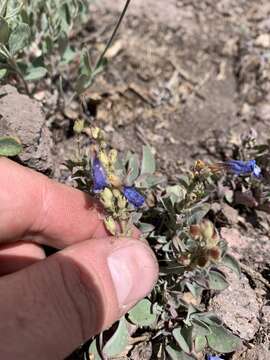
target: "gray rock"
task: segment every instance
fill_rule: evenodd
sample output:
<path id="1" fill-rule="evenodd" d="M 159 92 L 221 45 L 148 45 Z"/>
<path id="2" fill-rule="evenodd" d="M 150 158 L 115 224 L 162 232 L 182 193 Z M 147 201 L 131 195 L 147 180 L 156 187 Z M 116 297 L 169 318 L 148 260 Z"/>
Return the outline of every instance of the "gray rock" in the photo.
<path id="1" fill-rule="evenodd" d="M 7 85 L 0 88 L 0 136 L 10 135 L 18 137 L 23 145 L 23 150 L 19 157 L 20 161 L 26 165 L 39 171 L 46 172 L 52 168 L 51 146 L 52 147 L 50 132 L 46 126 L 44 116 L 40 104 L 34 100 L 25 95 L 19 94 L 16 88 L 9 85 Z"/>
<path id="2" fill-rule="evenodd" d="M 231 271 L 226 271 L 226 275 L 230 285 L 227 289 L 222 292 L 215 297 L 212 302 L 212 308 L 228 327 L 236 334 L 248 341 L 253 339 L 260 326 L 259 318 L 260 306 L 254 291 L 250 286 L 247 278 L 243 274 L 239 280 L 236 275 L 231 273 Z"/>

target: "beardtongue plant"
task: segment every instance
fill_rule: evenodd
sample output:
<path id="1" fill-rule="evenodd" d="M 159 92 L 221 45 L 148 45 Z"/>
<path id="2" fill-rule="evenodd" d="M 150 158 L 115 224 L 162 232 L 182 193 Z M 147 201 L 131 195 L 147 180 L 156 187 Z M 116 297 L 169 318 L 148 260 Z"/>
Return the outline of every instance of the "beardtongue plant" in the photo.
<path id="1" fill-rule="evenodd" d="M 129 152 L 124 156 L 108 146 L 105 141 L 106 135 L 101 129 L 95 126 L 86 126 L 81 121 L 74 124 L 79 137 L 84 133 L 88 134 L 91 143 L 86 155 L 81 154 L 77 161 L 69 161 L 68 166 L 78 188 L 88 192 L 102 203 L 106 211 L 104 223 L 109 233 L 118 236 L 130 234 L 131 228 L 134 224 L 141 230 L 143 238 L 147 240 L 157 256 L 160 266 L 160 277 L 152 293 L 140 302 L 111 329 L 91 340 L 84 359 L 111 359 L 129 354 L 127 358 L 134 359 L 141 358 L 143 352 L 150 352 L 153 359 L 197 359 L 203 352 L 222 354 L 234 351 L 241 345 L 241 340 L 224 327 L 220 319 L 212 312 L 208 310 L 209 297 L 223 290 L 229 285 L 222 270 L 226 266 L 240 276 L 240 269 L 238 263 L 228 252 L 227 244 L 220 236 L 214 225 L 207 217 L 211 203 L 217 195 L 217 182 L 226 171 L 231 177 L 255 178 L 260 175 L 260 169 L 253 160 L 247 162 L 235 161 L 213 164 L 198 161 L 186 175 L 181 176 L 176 184 L 167 185 L 164 177 L 157 173 L 154 159 L 150 147 L 144 146 L 141 162 L 137 155 Z M 210 355 L 215 359 L 219 355 Z"/>
<path id="2" fill-rule="evenodd" d="M 140 302 L 111 329 L 90 340 L 84 359 L 110 359 L 126 355 L 131 359 L 149 358 L 158 359 L 195 359 L 207 352 L 209 360 L 221 359 L 217 354 L 232 352 L 240 346 L 240 340 L 227 329 L 216 315 L 208 310 L 208 298 L 229 286 L 221 267 L 227 266 L 239 275 L 239 266 L 233 257 L 229 255 L 226 243 L 220 237 L 217 229 L 207 217 L 211 203 L 217 196 L 217 183 L 225 172 L 229 174 L 224 181 L 236 178 L 246 196 L 250 190 L 255 200 L 264 198 L 262 205 L 269 204 L 269 195 L 262 181 L 261 171 L 253 158 L 247 161 L 229 160 L 222 163 L 208 164 L 202 161 L 197 161 L 192 169 L 174 184 L 168 185 L 164 177 L 156 173 L 155 163 L 150 147 L 144 147 L 141 162 L 137 155 L 129 152 L 125 155 L 119 153 L 107 145 L 103 131 L 94 125 L 86 125 L 81 121 L 76 121 L 74 128 L 80 138 L 83 132 L 90 137 L 90 145 L 85 154 L 81 148 L 76 159 L 66 164 L 70 170 L 76 187 L 91 194 L 102 203 L 106 212 L 104 224 L 111 235 L 129 235 L 133 225 L 139 227 L 143 236 L 149 243 L 156 255 L 160 265 L 160 277 L 152 293 Z M 3 0 L 0 5 L 0 78 L 6 80 L 13 76 L 20 80 L 28 93 L 28 82 L 39 80 L 53 70 L 51 55 L 57 53 L 59 65 L 67 64 L 76 54 L 69 43 L 69 34 L 75 19 L 83 19 L 88 1 L 70 0 L 35 0 L 31 1 Z M 128 0 L 113 33 L 95 65 L 91 65 L 87 49 L 82 49 L 79 73 L 76 85 L 77 94 L 83 99 L 83 95 L 105 63 L 105 54 L 113 39 L 130 1 Z M 13 156 L 21 152 L 21 144 L 16 138 L 6 137 L 0 139 L 0 156 Z M 260 164 L 265 165 L 269 158 L 269 144 L 252 149 Z M 242 156 L 239 151 L 239 159 L 249 159 L 249 156 Z"/>

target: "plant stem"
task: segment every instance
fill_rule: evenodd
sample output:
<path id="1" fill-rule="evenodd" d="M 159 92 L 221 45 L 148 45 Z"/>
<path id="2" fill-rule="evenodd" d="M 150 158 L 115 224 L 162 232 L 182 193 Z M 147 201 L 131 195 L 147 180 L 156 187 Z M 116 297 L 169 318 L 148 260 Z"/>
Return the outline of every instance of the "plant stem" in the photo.
<path id="1" fill-rule="evenodd" d="M 14 70 L 21 80 L 24 86 L 26 92 L 29 97 L 31 95 L 30 92 L 27 82 L 26 82 L 22 73 L 20 69 L 16 63 L 16 62 L 13 58 L 9 58 L 8 61 L 10 65 Z"/>
<path id="2" fill-rule="evenodd" d="M 120 16 L 118 21 L 110 38 L 103 51 L 99 57 L 94 68 L 94 69 L 93 73 L 101 64 L 107 51 L 111 45 L 119 28 L 124 17 L 131 0 L 127 0 Z"/>

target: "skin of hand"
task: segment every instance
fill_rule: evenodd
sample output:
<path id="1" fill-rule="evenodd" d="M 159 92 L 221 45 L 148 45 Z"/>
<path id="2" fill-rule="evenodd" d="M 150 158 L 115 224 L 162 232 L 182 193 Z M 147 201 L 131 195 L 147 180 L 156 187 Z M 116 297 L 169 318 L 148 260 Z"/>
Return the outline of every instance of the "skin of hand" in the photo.
<path id="1" fill-rule="evenodd" d="M 122 238 L 110 237 L 104 228 L 102 211 L 95 200 L 80 191 L 53 181 L 44 176 L 5 158 L 0 158 L 0 326 L 0 359 L 29 360 L 62 360 L 78 346 L 92 336 L 106 329 L 124 314 L 139 300 L 149 293 L 156 282 L 158 271 L 156 258 L 146 243 L 140 240 L 138 230 L 134 229 L 132 238 Z M 50 245 L 60 250 L 46 258 L 42 245 Z"/>

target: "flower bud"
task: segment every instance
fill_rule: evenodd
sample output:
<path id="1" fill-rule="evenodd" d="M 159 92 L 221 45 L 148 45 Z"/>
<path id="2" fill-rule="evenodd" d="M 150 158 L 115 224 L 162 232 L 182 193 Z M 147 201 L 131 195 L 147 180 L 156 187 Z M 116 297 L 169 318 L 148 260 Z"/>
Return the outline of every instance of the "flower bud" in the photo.
<path id="1" fill-rule="evenodd" d="M 79 119 L 77 120 L 76 120 L 73 127 L 73 131 L 78 134 L 82 132 L 84 129 L 84 121 L 83 119 Z"/>
<path id="2" fill-rule="evenodd" d="M 94 128 L 91 128 L 92 137 L 95 139 L 97 139 L 99 137 L 100 133 L 100 128 L 96 127 L 92 127 Z"/>
<path id="3" fill-rule="evenodd" d="M 109 234 L 116 235 L 116 224 L 113 218 L 110 216 L 111 217 L 107 217 L 104 221 L 104 222 L 106 229 L 111 233 Z"/>
<path id="4" fill-rule="evenodd" d="M 207 242 L 208 239 L 211 239 L 214 234 L 214 225 L 208 220 L 204 220 L 200 225 L 201 230 L 201 234 L 206 242 Z"/>
<path id="5" fill-rule="evenodd" d="M 100 195 L 101 201 L 106 209 L 114 210 L 113 194 L 111 190 L 109 188 L 105 188 L 101 193 L 101 197 Z"/>
<path id="6" fill-rule="evenodd" d="M 104 151 L 99 151 L 98 155 L 99 159 L 101 162 L 103 166 L 107 168 L 107 167 L 109 164 L 109 159 L 107 155 Z"/>
<path id="7" fill-rule="evenodd" d="M 117 157 L 118 155 L 117 150 L 113 149 L 109 151 L 109 158 L 111 163 L 113 164 L 117 161 Z"/>
<path id="8" fill-rule="evenodd" d="M 221 250 L 216 246 L 208 250 L 209 258 L 214 262 L 218 262 L 221 258 Z"/>
<path id="9" fill-rule="evenodd" d="M 119 209 L 125 209 L 127 204 L 127 202 L 125 198 L 123 197 L 125 196 L 120 195 L 122 196 L 118 197 L 117 202 L 117 206 L 118 204 Z"/>
<path id="10" fill-rule="evenodd" d="M 119 188 L 122 186 L 122 182 L 120 178 L 121 177 L 117 177 L 119 176 L 113 174 L 109 174 L 108 177 L 110 184 L 114 187 Z"/>
<path id="11" fill-rule="evenodd" d="M 191 236 L 195 239 L 197 239 L 201 236 L 201 232 L 200 225 L 194 224 L 195 225 L 191 225 L 190 228 L 190 232 Z"/>

